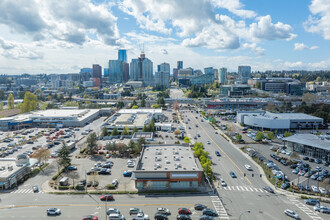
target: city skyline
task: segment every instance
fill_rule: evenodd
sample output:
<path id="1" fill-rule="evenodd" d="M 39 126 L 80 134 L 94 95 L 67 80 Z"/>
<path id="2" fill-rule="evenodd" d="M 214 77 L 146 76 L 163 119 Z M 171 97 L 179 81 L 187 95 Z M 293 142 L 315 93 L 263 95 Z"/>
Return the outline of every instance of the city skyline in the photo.
<path id="1" fill-rule="evenodd" d="M 0 4 L 0 74 L 45 73 L 64 73 L 77 72 L 84 67 L 90 67 L 97 62 L 103 67 L 108 67 L 108 61 L 117 59 L 118 49 L 127 49 L 127 63 L 140 55 L 142 49 L 153 63 L 153 70 L 157 69 L 157 65 L 164 62 L 169 63 L 171 67 L 176 67 L 179 60 L 184 61 L 184 68 L 189 67 L 202 70 L 206 67 L 212 67 L 216 69 L 226 67 L 228 72 L 237 71 L 238 66 L 251 66 L 252 71 L 279 70 L 330 70 L 330 58 L 327 52 L 330 48 L 329 21 L 329 13 L 330 2 L 317 0 L 268 1 L 216 0 L 163 1 L 141 0 L 139 8 L 136 1 L 125 0 L 119 1 L 104 1 L 100 0 L 86 1 L 81 0 L 71 1 L 65 1 L 57 5 L 55 0 L 45 2 L 37 0 L 18 2 L 4 0 Z"/>

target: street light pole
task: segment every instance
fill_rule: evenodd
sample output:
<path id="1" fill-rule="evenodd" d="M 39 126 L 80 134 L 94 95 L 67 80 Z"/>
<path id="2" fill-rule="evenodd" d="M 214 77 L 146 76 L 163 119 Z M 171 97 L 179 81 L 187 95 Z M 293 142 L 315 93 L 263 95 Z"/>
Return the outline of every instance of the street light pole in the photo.
<path id="1" fill-rule="evenodd" d="M 245 210 L 247 211 L 244 211 L 240 214 L 239 219 L 240 220 L 241 220 L 241 218 L 244 214 L 248 213 L 252 213 L 251 212 L 250 210 Z"/>

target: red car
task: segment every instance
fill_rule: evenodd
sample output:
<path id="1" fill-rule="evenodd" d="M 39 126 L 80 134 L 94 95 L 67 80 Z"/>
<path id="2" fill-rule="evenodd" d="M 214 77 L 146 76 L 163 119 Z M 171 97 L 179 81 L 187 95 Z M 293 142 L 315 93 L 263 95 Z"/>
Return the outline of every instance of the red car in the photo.
<path id="1" fill-rule="evenodd" d="M 82 220 L 98 220 L 98 217 L 93 215 L 86 215 L 88 216 L 84 216 Z"/>
<path id="2" fill-rule="evenodd" d="M 242 131 L 242 133 L 247 133 L 247 131 Z"/>
<path id="3" fill-rule="evenodd" d="M 101 201 L 107 201 L 114 200 L 113 195 L 112 194 L 108 194 L 106 195 L 102 195 L 100 198 Z"/>
<path id="4" fill-rule="evenodd" d="M 191 214 L 191 210 L 186 208 L 179 208 L 178 210 L 178 214 Z"/>

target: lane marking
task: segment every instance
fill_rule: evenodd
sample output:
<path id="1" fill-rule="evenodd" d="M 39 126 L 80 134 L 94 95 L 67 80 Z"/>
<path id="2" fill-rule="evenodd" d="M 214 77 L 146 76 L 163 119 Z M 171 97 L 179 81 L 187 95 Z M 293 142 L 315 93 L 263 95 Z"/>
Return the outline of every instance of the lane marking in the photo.
<path id="1" fill-rule="evenodd" d="M 237 165 L 227 154 L 216 142 L 212 139 L 206 131 L 196 119 L 191 112 L 189 112 L 197 123 L 204 131 L 204 132 L 212 141 L 221 151 L 232 163 L 239 171 L 244 177 L 244 173 L 242 171 Z M 245 176 L 244 178 L 252 185 L 252 182 Z"/>

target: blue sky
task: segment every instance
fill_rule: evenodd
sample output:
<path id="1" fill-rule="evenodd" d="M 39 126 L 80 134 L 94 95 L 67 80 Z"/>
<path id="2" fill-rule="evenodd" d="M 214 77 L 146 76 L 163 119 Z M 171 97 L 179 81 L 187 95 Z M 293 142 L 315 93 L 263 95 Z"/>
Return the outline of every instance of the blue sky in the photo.
<path id="1" fill-rule="evenodd" d="M 122 48 L 128 49 L 128 59 L 136 58 L 140 53 L 141 45 L 144 45 L 145 55 L 153 61 L 155 71 L 157 63 L 168 62 L 172 68 L 176 66 L 176 61 L 183 60 L 184 66 L 199 69 L 210 66 L 217 68 L 226 67 L 231 71 L 237 71 L 237 65 L 251 65 L 252 71 L 277 70 L 330 70 L 330 0 L 188 0 L 62 0 L 60 4 L 55 0 L 1 0 L 0 5 L 0 74 L 40 73 L 67 73 L 78 72 L 81 67 L 89 67 L 96 62 L 107 68 L 108 59 L 117 59 L 117 49 Z"/>

